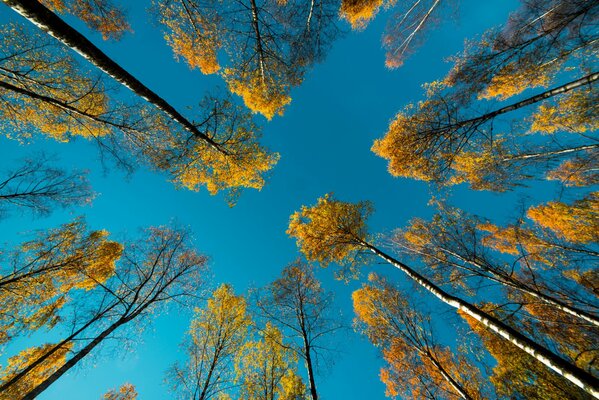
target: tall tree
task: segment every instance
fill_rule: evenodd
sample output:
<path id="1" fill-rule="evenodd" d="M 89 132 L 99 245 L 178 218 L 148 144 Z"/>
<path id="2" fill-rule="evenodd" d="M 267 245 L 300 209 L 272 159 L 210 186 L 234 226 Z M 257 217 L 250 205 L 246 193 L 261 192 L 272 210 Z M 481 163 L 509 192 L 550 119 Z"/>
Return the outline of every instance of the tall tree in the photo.
<path id="1" fill-rule="evenodd" d="M 188 0 L 159 0 L 154 3 L 157 18 L 166 28 L 166 38 L 176 55 L 185 59 L 191 68 L 198 68 L 205 74 L 215 73 L 222 69 L 217 56 L 221 51 L 227 56 L 222 74 L 231 92 L 241 96 L 246 106 L 253 111 L 261 113 L 269 120 L 276 114 L 282 115 L 284 108 L 291 100 L 289 93 L 290 89 L 302 82 L 305 68 L 321 58 L 336 35 L 335 16 L 336 0 L 237 0 L 233 1 L 213 0 L 208 1 Z"/>
<path id="2" fill-rule="evenodd" d="M 595 121 L 597 91 L 592 84 L 599 76 L 593 69 L 596 53 L 597 33 L 595 28 L 599 10 L 595 2 L 584 0 L 556 0 L 548 1 L 526 0 L 520 10 L 511 16 L 504 30 L 492 30 L 478 43 L 468 44 L 465 54 L 455 60 L 455 67 L 445 80 L 428 84 L 425 101 L 409 105 L 395 117 L 384 138 L 374 142 L 373 152 L 389 161 L 389 172 L 395 176 L 408 177 L 445 184 L 452 184 L 468 181 L 476 189 L 507 190 L 530 176 L 530 172 L 554 163 L 565 162 L 574 155 L 593 170 L 597 163 L 597 139 L 587 133 L 597 128 Z M 539 107 L 530 117 L 528 132 L 541 134 L 530 139 L 522 132 L 524 124 L 500 124 L 501 119 L 509 113 L 522 121 L 523 108 L 537 103 Z M 493 99 L 505 100 L 532 87 L 549 87 L 553 87 L 519 101 L 489 109 L 488 101 L 477 101 Z M 497 134 L 497 129 L 508 130 L 509 134 Z M 566 73 L 560 73 L 564 64 L 569 66 Z M 573 132 L 579 135 L 559 135 L 563 132 Z"/>
<path id="3" fill-rule="evenodd" d="M 241 385 L 240 398 L 255 400 L 298 400 L 304 398 L 305 386 L 297 372 L 297 358 L 294 352 L 282 345 L 283 337 L 281 331 L 268 322 L 260 332 L 261 339 L 247 342 L 244 346 L 238 358 L 236 368 Z"/>
<path id="4" fill-rule="evenodd" d="M 203 288 L 206 257 L 198 254 L 190 245 L 189 235 L 186 231 L 167 228 L 150 228 L 139 242 L 127 245 L 113 277 L 76 299 L 71 306 L 72 314 L 64 325 L 70 327 L 70 334 L 40 357 L 32 361 L 12 378 L 3 383 L 2 390 L 8 390 L 21 382 L 29 376 L 35 368 L 69 343 L 76 341 L 77 347 L 71 350 L 68 358 L 49 375 L 22 394 L 22 399 L 33 399 L 41 393 L 64 374 L 76 365 L 98 346 L 117 331 L 121 332 L 120 338 L 126 338 L 142 329 L 126 333 L 125 327 L 136 323 L 140 329 L 148 320 L 150 315 L 162 309 L 175 298 L 179 304 L 191 297 L 195 297 Z"/>
<path id="5" fill-rule="evenodd" d="M 0 390 L 0 399 L 5 400 L 11 400 L 18 399 L 53 373 L 65 362 L 69 352 L 73 348 L 73 343 L 67 343 L 60 347 L 59 351 L 53 351 L 50 355 L 49 352 L 54 348 L 55 344 L 46 344 L 36 347 L 29 348 L 12 357 L 7 360 L 7 364 L 0 372 L 0 381 L 4 382 L 10 380 L 16 376 L 20 370 L 41 357 L 47 355 L 43 362 L 36 365 L 25 378 L 9 388 Z"/>
<path id="6" fill-rule="evenodd" d="M 535 398 L 552 400 L 565 399 L 587 399 L 589 395 L 569 382 L 565 382 L 561 377 L 550 370 L 540 367 L 539 363 L 532 357 L 511 344 L 503 341 L 488 331 L 485 326 L 470 317 L 463 315 L 473 331 L 479 335 L 484 346 L 494 358 L 496 363 L 492 368 L 491 382 L 494 386 L 498 396 L 508 398 Z M 483 308 L 493 313 L 493 305 L 487 304 Z"/>
<path id="7" fill-rule="evenodd" d="M 4 174 L 4 178 L 0 183 L 0 217 L 6 216 L 11 209 L 17 209 L 28 210 L 35 214 L 46 215 L 50 213 L 55 206 L 66 207 L 77 205 L 88 204 L 95 196 L 88 182 L 86 172 L 77 171 L 69 172 L 52 165 L 52 158 L 41 153 L 33 157 L 21 160 L 20 165 Z"/>
<path id="8" fill-rule="evenodd" d="M 371 242 L 367 235 L 366 218 L 373 208 L 366 202 L 354 204 L 339 201 L 328 196 L 319 199 L 314 207 L 305 207 L 291 216 L 288 234 L 296 239 L 299 248 L 309 260 L 317 261 L 325 265 L 331 262 L 343 263 L 352 261 L 357 252 L 363 251 L 371 253 L 405 273 L 413 281 L 445 303 L 479 321 L 490 331 L 521 349 L 574 384 L 580 387 L 595 397 L 599 397 L 599 380 L 591 375 L 573 365 L 556 354 L 472 304 L 458 297 L 452 295 L 407 265 L 382 251 Z"/>
<path id="9" fill-rule="evenodd" d="M 339 312 L 334 311 L 332 292 L 325 291 L 315 276 L 312 268 L 298 260 L 284 269 L 279 278 L 264 288 L 256 292 L 256 303 L 258 314 L 277 327 L 282 331 L 289 342 L 288 347 L 296 353 L 298 357 L 304 361 L 307 370 L 310 395 L 313 400 L 318 399 L 318 393 L 315 379 L 319 358 L 325 356 L 328 349 L 326 344 L 328 337 L 342 328 Z"/>
<path id="10" fill-rule="evenodd" d="M 102 285 L 114 274 L 116 262 L 121 255 L 123 248 L 121 244 L 108 240 L 108 231 L 90 231 L 81 218 L 75 221 L 47 231 L 39 232 L 34 239 L 23 244 L 11 254 L 7 262 L 0 271 L 0 332 L 0 344 L 5 343 L 15 336 L 29 334 L 42 327 L 52 327 L 60 320 L 59 313 L 67 301 L 70 292 L 74 289 L 92 290 L 98 285 Z"/>
<path id="11" fill-rule="evenodd" d="M 201 129 L 209 140 L 203 140 L 160 111 L 138 101 L 128 103 L 116 101 L 109 94 L 111 88 L 102 76 L 90 76 L 59 43 L 46 35 L 35 33 L 31 34 L 18 25 L 8 24 L 2 28 L 7 35 L 0 46 L 3 57 L 0 63 L 0 95 L 3 103 L 0 112 L 1 119 L 20 140 L 37 131 L 64 142 L 77 135 L 96 140 L 102 150 L 108 151 L 119 163 L 129 167 L 138 159 L 147 162 L 156 169 L 168 171 L 176 183 L 193 190 L 205 187 L 212 193 L 225 190 L 232 192 L 233 196 L 243 187 L 260 188 L 264 185 L 264 174 L 274 166 L 278 157 L 259 145 L 260 131 L 248 112 L 225 97 L 206 96 L 200 105 L 199 122 L 194 124 L 194 129 Z"/>
<path id="12" fill-rule="evenodd" d="M 495 241 L 500 240 L 499 228 L 483 220 L 451 207 L 441 205 L 439 212 L 429 221 L 414 219 L 406 229 L 395 234 L 391 242 L 402 252 L 417 257 L 423 261 L 432 269 L 443 275 L 445 279 L 459 286 L 467 286 L 472 277 L 484 278 L 487 283 L 498 283 L 511 290 L 517 291 L 560 312 L 566 313 L 580 319 L 580 323 L 588 323 L 599 327 L 599 318 L 575 297 L 564 291 L 560 291 L 553 282 L 563 280 L 562 274 L 574 266 L 568 266 L 567 259 L 575 258 L 578 262 L 577 268 L 584 268 L 580 263 L 580 257 L 586 250 L 582 247 L 569 247 L 544 235 L 542 231 L 529 231 L 515 227 L 507 233 L 517 235 L 505 239 L 514 239 L 511 245 L 497 247 L 502 250 L 508 250 L 513 258 L 498 258 L 490 253 L 492 240 L 481 231 L 492 231 L 496 233 Z M 540 261 L 553 269 L 539 276 L 533 263 Z M 597 260 L 597 255 L 588 254 L 587 267 Z"/>
<path id="13" fill-rule="evenodd" d="M 352 294 L 357 329 L 365 333 L 373 344 L 382 349 L 387 367 L 381 370 L 381 378 L 387 388 L 387 394 L 394 398 L 399 396 L 417 399 L 458 398 L 469 399 L 482 398 L 479 392 L 483 385 L 477 369 L 470 366 L 465 358 L 454 358 L 450 349 L 439 344 L 435 339 L 429 317 L 419 312 L 411 305 L 403 294 L 384 279 L 372 273 L 368 277 L 369 282 Z"/>
<path id="14" fill-rule="evenodd" d="M 524 0 L 520 9 L 511 15 L 502 28 L 491 29 L 477 42 L 468 44 L 463 54 L 455 58 L 455 65 L 447 78 L 447 83 L 457 90 L 453 100 L 470 101 L 477 96 L 488 98 L 498 97 L 504 99 L 520 93 L 528 88 L 550 85 L 563 65 L 568 61 L 571 67 L 575 67 L 571 74 L 580 75 L 583 70 L 594 63 L 598 36 L 596 26 L 599 10 L 597 3 L 591 0 Z"/>
<path id="15" fill-rule="evenodd" d="M 475 183 L 474 188 L 505 190 L 501 180 L 502 175 L 492 168 L 501 162 L 508 163 L 518 160 L 542 159 L 550 156 L 567 155 L 577 151 L 596 150 L 598 146 L 593 140 L 570 148 L 565 152 L 563 148 L 548 150 L 539 154 L 496 154 L 498 146 L 492 133 L 494 120 L 499 116 L 574 90 L 583 90 L 599 78 L 599 72 L 591 74 L 517 102 L 474 117 L 468 109 L 464 110 L 459 103 L 444 95 L 442 91 L 444 84 L 437 82 L 429 86 L 426 100 L 416 106 L 408 105 L 404 111 L 397 114 L 385 137 L 375 141 L 371 151 L 389 161 L 388 170 L 393 175 L 443 183 L 458 183 L 468 177 Z M 457 169 L 457 176 L 451 180 L 452 168 Z M 477 178 L 484 181 L 488 185 L 478 184 Z M 587 89 L 587 93 L 594 96 L 593 89 Z M 469 167 L 483 173 L 470 172 Z M 585 102 L 586 106 L 594 107 L 591 103 Z"/>
<path id="16" fill-rule="evenodd" d="M 233 289 L 228 285 L 223 284 L 214 292 L 204 308 L 197 308 L 189 330 L 189 338 L 185 344 L 186 351 L 188 358 L 184 365 L 175 364 L 169 371 L 167 379 L 179 399 L 207 400 L 220 397 L 236 386 L 234 366 L 237 357 L 249 336 L 249 331 L 251 320 L 247 312 L 247 306 L 245 298 L 234 294 Z"/>

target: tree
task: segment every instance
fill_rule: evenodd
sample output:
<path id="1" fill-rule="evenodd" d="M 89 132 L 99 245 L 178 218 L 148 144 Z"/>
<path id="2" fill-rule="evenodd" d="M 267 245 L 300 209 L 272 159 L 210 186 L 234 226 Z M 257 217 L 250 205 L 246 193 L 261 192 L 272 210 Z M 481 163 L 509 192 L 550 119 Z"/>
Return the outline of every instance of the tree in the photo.
<path id="1" fill-rule="evenodd" d="M 592 53 L 596 45 L 597 33 L 595 27 L 598 9 L 597 4 L 589 0 L 524 0 L 519 10 L 511 15 L 502 29 L 490 29 L 477 43 L 469 43 L 461 56 L 455 58 L 455 64 L 446 81 L 449 85 L 456 88 L 457 95 L 453 100 L 470 101 L 474 95 L 486 98 L 498 97 L 505 99 L 532 87 L 547 87 L 554 79 L 557 73 L 568 60 L 575 67 L 572 72 L 575 76 L 585 69 L 587 63 L 592 65 L 594 57 Z"/>
<path id="2" fill-rule="evenodd" d="M 15 336 L 29 334 L 42 327 L 52 327 L 60 320 L 59 313 L 67 301 L 71 291 L 77 289 L 90 291 L 98 285 L 102 285 L 114 274 L 116 262 L 121 255 L 123 248 L 121 244 L 108 240 L 108 231 L 90 231 L 83 219 L 78 219 L 73 222 L 37 234 L 36 238 L 23 244 L 10 255 L 9 262 L 2 269 L 0 275 L 0 323 L 1 329 L 0 344 L 5 343 Z"/>
<path id="3" fill-rule="evenodd" d="M 104 39 L 120 39 L 123 34 L 131 28 L 126 20 L 125 12 L 121 8 L 114 5 L 111 0 L 39 0 L 45 6 L 57 12 L 62 13 L 68 12 L 81 19 L 92 29 L 101 33 Z"/>
<path id="4" fill-rule="evenodd" d="M 406 58 L 417 48 L 428 28 L 434 26 L 437 21 L 438 17 L 443 11 L 444 2 L 440 0 L 430 0 L 426 1 L 418 0 L 400 3 L 402 10 L 395 13 L 388 23 L 383 36 L 383 44 L 386 50 L 386 59 L 385 63 L 388 68 L 397 68 L 401 66 Z"/>
<path id="5" fill-rule="evenodd" d="M 230 191 L 232 200 L 242 187 L 261 188 L 264 184 L 264 174 L 274 166 L 279 157 L 259 145 L 260 131 L 249 113 L 226 98 L 207 96 L 200 105 L 199 122 L 193 124 L 195 130 L 202 129 L 207 140 L 200 138 L 160 111 L 140 102 L 127 103 L 116 101 L 109 96 L 110 87 L 102 76 L 92 77 L 53 39 L 36 33 L 29 35 L 24 29 L 13 24 L 4 26 L 6 40 L 1 43 L 3 58 L 0 64 L 0 95 L 3 102 L 0 116 L 20 138 L 37 131 L 58 140 L 65 141 L 78 136 L 94 140 L 120 164 L 130 169 L 138 162 L 129 158 L 145 161 L 156 169 L 169 172 L 177 184 L 193 190 L 204 186 L 213 194 L 219 191 Z"/>
<path id="6" fill-rule="evenodd" d="M 168 371 L 168 380 L 174 392 L 182 399 L 192 399 L 205 400 L 220 397 L 235 385 L 235 375 L 234 366 L 235 360 L 248 338 L 251 320 L 247 312 L 246 300 L 241 296 L 235 295 L 232 288 L 224 284 L 214 291 L 205 308 L 197 308 L 190 327 L 189 338 L 185 345 L 188 359 L 184 365 L 175 365 Z"/>
<path id="7" fill-rule="evenodd" d="M 279 278 L 263 289 L 256 292 L 256 304 L 258 313 L 283 332 L 286 339 L 290 342 L 286 346 L 304 361 L 308 375 L 310 396 L 314 400 L 318 399 L 318 395 L 315 376 L 319 358 L 324 356 L 328 349 L 325 345 L 327 337 L 342 328 L 339 318 L 333 310 L 333 294 L 324 290 L 315 276 L 312 267 L 298 261 L 284 268 Z"/>
<path id="8" fill-rule="evenodd" d="M 19 166 L 7 172 L 3 181 L 0 182 L 0 217 L 8 214 L 11 208 L 27 210 L 35 214 L 44 215 L 49 214 L 54 206 L 68 207 L 74 205 L 81 205 L 89 203 L 95 196 L 88 182 L 86 172 L 77 171 L 69 172 L 52 165 L 52 159 L 44 154 L 39 154 L 34 157 L 22 160 Z"/>
<path id="9" fill-rule="evenodd" d="M 367 203 L 348 204 L 326 196 L 319 199 L 314 207 L 304 207 L 292 215 L 287 233 L 296 239 L 298 247 L 308 259 L 326 265 L 332 262 L 344 263 L 355 259 L 354 255 L 360 251 L 370 252 L 405 273 L 409 278 L 448 305 L 459 310 L 480 322 L 490 331 L 516 346 L 537 359 L 537 360 L 594 396 L 599 397 L 599 383 L 597 379 L 562 358 L 494 317 L 466 301 L 450 294 L 410 267 L 385 253 L 371 243 L 368 238 L 365 219 L 373 208 Z"/>
<path id="10" fill-rule="evenodd" d="M 138 395 L 135 388 L 132 384 L 126 383 L 121 386 L 118 390 L 111 390 L 104 394 L 103 399 L 106 400 L 136 400 Z"/>
<path id="11" fill-rule="evenodd" d="M 375 346 L 382 348 L 387 367 L 381 370 L 381 379 L 387 387 L 387 394 L 392 397 L 400 396 L 407 398 L 458 398 L 468 399 L 481 398 L 479 392 L 482 382 L 477 370 L 469 366 L 464 358 L 456 359 L 448 348 L 441 346 L 435 339 L 429 318 L 412 307 L 403 294 L 384 279 L 372 273 L 368 277 L 369 282 L 352 294 L 354 308 L 356 328 L 365 334 Z"/>
<path id="12" fill-rule="evenodd" d="M 76 365 L 117 330 L 121 333 L 120 338 L 132 337 L 132 332 L 126 333 L 125 327 L 135 323 L 139 326 L 134 332 L 139 332 L 151 314 L 157 312 L 175 299 L 180 303 L 197 295 L 202 289 L 206 261 L 206 257 L 198 254 L 190 245 L 188 233 L 182 230 L 163 228 L 152 228 L 146 231 L 146 237 L 136 243 L 127 245 L 120 262 L 113 276 L 102 285 L 98 285 L 83 296 L 79 296 L 71 305 L 72 314 L 63 326 L 70 326 L 70 334 L 43 355 L 30 363 L 10 380 L 2 383 L 4 391 L 25 379 L 35 368 L 69 343 L 77 340 L 78 346 L 70 351 L 70 356 L 52 373 L 22 395 L 22 399 L 33 399 L 69 370 Z"/>
<path id="13" fill-rule="evenodd" d="M 487 186 L 479 184 L 474 188 L 505 190 L 501 185 L 501 175 L 487 171 L 500 162 L 508 163 L 520 159 L 528 160 L 545 156 L 563 155 L 577 151 L 598 149 L 596 143 L 586 143 L 575 148 L 555 150 L 535 155 L 525 154 L 495 156 L 494 152 L 497 147 L 492 134 L 493 121 L 499 116 L 562 94 L 574 90 L 584 88 L 599 78 L 599 73 L 593 73 L 583 77 L 504 107 L 476 116 L 471 116 L 467 111 L 462 109 L 459 102 L 454 102 L 452 96 L 446 96 L 441 93 L 444 85 L 438 82 L 429 86 L 426 100 L 416 107 L 409 105 L 401 112 L 397 114 L 386 135 L 383 139 L 376 140 L 372 148 L 373 152 L 389 161 L 388 170 L 393 175 L 443 183 L 458 183 L 469 177 L 476 184 L 475 176 L 484 179 L 485 175 L 471 171 L 471 167 L 478 171 L 481 159 L 488 159 L 492 161 L 483 163 L 482 171 L 493 178 L 486 180 Z M 449 179 L 453 167 L 457 170 L 457 178 Z M 499 146 L 503 142 L 500 137 Z"/>
<path id="14" fill-rule="evenodd" d="M 19 354 L 8 359 L 6 367 L 0 370 L 0 381 L 5 382 L 11 379 L 23 368 L 33 361 L 38 359 L 44 355 L 49 355 L 29 373 L 26 378 L 21 380 L 16 384 L 7 389 L 0 390 L 0 399 L 5 400 L 10 400 L 18 398 L 33 388 L 57 370 L 65 361 L 74 343 L 67 343 L 58 350 L 48 354 L 49 351 L 55 347 L 51 344 L 46 344 L 36 347 L 29 348 L 20 352 Z"/>
<path id="15" fill-rule="evenodd" d="M 483 325 L 471 318 L 462 314 L 474 332 L 479 335 L 484 346 L 496 360 L 497 364 L 492 368 L 493 374 L 490 378 L 499 396 L 513 398 L 573 399 L 588 399 L 588 394 L 548 369 L 542 368 L 535 359 L 510 343 L 506 343 L 490 333 Z M 493 308 L 491 304 L 482 306 L 491 312 Z"/>
<path id="16" fill-rule="evenodd" d="M 165 28 L 167 40 L 176 55 L 185 59 L 191 68 L 199 68 L 204 74 L 212 74 L 222 69 L 217 56 L 221 49 L 228 59 L 221 73 L 228 85 L 231 92 L 240 96 L 248 108 L 263 115 L 269 120 L 276 114 L 282 115 L 284 107 L 292 101 L 288 91 L 302 82 L 305 68 L 321 58 L 323 52 L 327 50 L 337 33 L 335 25 L 334 0 L 267 0 L 263 1 L 247 0 L 226 1 L 220 0 L 201 1 L 195 0 L 160 0 L 155 3 L 155 16 Z"/>
<path id="17" fill-rule="evenodd" d="M 551 281 L 557 282 L 563 279 L 564 265 L 569 255 L 579 261 L 583 248 L 569 248 L 554 241 L 549 237 L 544 236 L 542 232 L 528 231 L 524 228 L 514 227 L 507 230 L 513 242 L 497 247 L 515 257 L 508 260 L 495 258 L 488 249 L 493 249 L 491 242 L 505 241 L 500 239 L 499 228 L 477 217 L 441 204 L 438 213 L 429 221 L 414 219 L 406 229 L 396 233 L 392 240 L 393 245 L 401 251 L 420 259 L 429 267 L 442 275 L 444 280 L 451 282 L 456 286 L 470 288 L 469 282 L 475 277 L 484 279 L 488 283 L 496 283 L 544 304 L 558 312 L 563 312 L 580 319 L 579 323 L 588 323 L 599 327 L 599 318 L 578 301 L 578 296 L 570 296 L 568 292 L 559 290 Z M 533 264 L 538 262 L 548 264 L 557 274 L 546 272 L 540 277 Z M 481 231 L 493 231 L 496 235 L 494 240 L 484 236 Z M 596 257 L 592 257 L 587 261 L 591 264 Z"/>
<path id="18" fill-rule="evenodd" d="M 240 397 L 249 400 L 299 400 L 304 398 L 305 386 L 296 371 L 297 356 L 289 349 L 281 345 L 283 341 L 282 332 L 268 322 L 264 329 L 260 331 L 261 339 L 247 342 L 244 346 L 236 364 L 236 368 L 241 385 Z"/>
<path id="19" fill-rule="evenodd" d="M 584 132 L 596 129 L 593 117 L 597 94 L 592 84 L 599 76 L 592 69 L 598 32 L 594 29 L 598 9 L 594 2 L 583 0 L 556 0 L 548 1 L 526 0 L 520 10 L 511 16 L 504 30 L 491 30 L 477 43 L 469 43 L 463 55 L 455 59 L 455 65 L 446 79 L 428 84 L 425 100 L 417 104 L 410 104 L 394 118 L 384 138 L 374 142 L 373 152 L 389 161 L 389 172 L 393 175 L 446 184 L 469 182 L 476 189 L 504 191 L 531 177 L 530 172 L 540 168 L 544 175 L 547 165 L 566 162 L 568 157 L 575 156 L 594 169 L 597 149 L 596 139 Z M 502 116 L 524 113 L 523 108 L 538 103 L 538 110 L 530 115 L 528 132 L 541 134 L 530 139 L 522 131 L 523 124 L 499 124 Z M 489 111 L 488 99 L 505 100 L 530 88 L 555 86 L 506 106 L 495 106 Z M 509 134 L 496 134 L 498 129 L 509 130 Z M 579 135 L 559 135 L 563 132 L 573 132 Z M 559 74 L 567 62 L 567 73 Z"/>

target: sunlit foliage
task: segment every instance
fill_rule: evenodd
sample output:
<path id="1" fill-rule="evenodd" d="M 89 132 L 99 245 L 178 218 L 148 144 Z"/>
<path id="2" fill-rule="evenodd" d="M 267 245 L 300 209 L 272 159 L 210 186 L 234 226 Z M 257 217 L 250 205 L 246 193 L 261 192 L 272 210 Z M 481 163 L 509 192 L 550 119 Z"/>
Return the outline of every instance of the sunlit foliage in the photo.
<path id="1" fill-rule="evenodd" d="M 132 384 L 127 383 L 116 389 L 111 390 L 104 394 L 102 400 L 137 400 L 138 394 L 135 388 Z"/>
<path id="2" fill-rule="evenodd" d="M 235 379 L 234 362 L 248 338 L 251 320 L 247 312 L 247 305 L 245 299 L 241 296 L 235 295 L 231 287 L 227 285 L 222 285 L 212 294 L 204 308 L 196 308 L 189 332 L 189 338 L 185 345 L 188 359 L 184 365 L 175 364 L 168 373 L 168 380 L 177 398 L 206 400 L 218 397 L 222 394 L 233 389 L 236 385 Z"/>
<path id="3" fill-rule="evenodd" d="M 69 343 L 62 346 L 59 350 L 55 352 L 42 363 L 31 371 L 27 378 L 22 380 L 16 385 L 7 390 L 0 391 L 0 399 L 7 400 L 11 400 L 18 398 L 41 382 L 55 371 L 65 361 L 67 354 L 72 347 L 73 343 Z M 54 345 L 50 344 L 46 344 L 38 347 L 33 347 L 22 351 L 17 355 L 9 358 L 5 367 L 0 370 L 0 382 L 4 382 L 11 378 L 22 368 L 48 351 Z"/>
<path id="4" fill-rule="evenodd" d="M 108 240 L 108 231 L 89 231 L 83 219 L 79 219 L 55 229 L 39 233 L 35 239 L 23 244 L 11 254 L 9 266 L 2 268 L 0 278 L 0 324 L 1 328 L 0 343 L 4 343 L 16 335 L 29 334 L 42 327 L 52 327 L 60 320 L 59 312 L 69 298 L 69 292 L 74 289 L 90 290 L 106 282 L 115 273 L 115 263 L 121 255 L 123 248 L 121 244 Z"/>
<path id="5" fill-rule="evenodd" d="M 326 266 L 332 262 L 343 264 L 353 258 L 361 247 L 367 236 L 366 220 L 373 210 L 372 206 L 369 202 L 349 203 L 337 200 L 330 195 L 326 195 L 318 199 L 317 204 L 311 207 L 305 206 L 291 216 L 287 234 L 296 239 L 298 247 L 308 260 L 318 262 Z"/>
<path id="6" fill-rule="evenodd" d="M 435 340 L 429 318 L 410 305 L 405 295 L 383 279 L 374 274 L 369 274 L 369 281 L 352 294 L 354 308 L 356 327 L 366 335 L 374 345 L 382 349 L 383 356 L 387 364 L 381 371 L 381 379 L 386 386 L 386 392 L 389 397 L 423 399 L 435 398 L 439 396 L 450 399 L 464 398 L 479 399 L 483 384 L 476 368 L 472 368 L 464 357 L 453 356 L 450 349 L 439 344 Z"/>
<path id="7" fill-rule="evenodd" d="M 131 29 L 126 19 L 125 13 L 123 9 L 114 5 L 112 0 L 40 0 L 41 3 L 54 11 L 61 13 L 70 13 L 84 21 L 89 27 L 101 33 L 104 39 L 120 39 L 124 33 Z"/>
<path id="8" fill-rule="evenodd" d="M 321 60 L 338 33 L 335 23 L 336 0 L 264 0 L 260 1 L 248 0 L 225 1 L 221 0 L 200 1 L 196 0 L 156 0 L 154 13 L 166 31 L 165 37 L 176 55 L 184 59 L 191 68 L 199 68 L 205 75 L 221 72 L 231 92 L 241 97 L 248 108 L 254 112 L 260 113 L 270 120 L 276 115 L 282 115 L 285 107 L 291 102 L 290 90 L 301 83 L 306 69 L 316 62 Z"/>
<path id="9" fill-rule="evenodd" d="M 237 373 L 241 384 L 240 397 L 245 399 L 258 400 L 294 400 L 303 398 L 305 391 L 305 386 L 298 374 L 296 366 L 297 358 L 293 352 L 284 346 L 284 340 L 281 332 L 268 322 L 260 333 L 262 339 L 246 342 L 236 365 Z"/>

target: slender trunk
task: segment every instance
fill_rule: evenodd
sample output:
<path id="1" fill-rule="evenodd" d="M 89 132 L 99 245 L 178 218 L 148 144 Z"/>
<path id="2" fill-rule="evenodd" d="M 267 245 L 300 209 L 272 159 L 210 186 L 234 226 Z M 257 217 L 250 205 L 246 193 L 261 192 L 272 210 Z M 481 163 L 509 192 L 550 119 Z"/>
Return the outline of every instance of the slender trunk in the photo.
<path id="1" fill-rule="evenodd" d="M 492 277 L 483 275 L 478 275 L 507 286 L 536 298 L 537 299 L 558 309 L 563 312 L 584 320 L 594 325 L 599 327 L 599 318 L 592 314 L 576 307 L 571 306 L 555 298 L 529 286 L 525 283 L 519 281 L 478 263 L 478 262 L 467 259 L 454 252 L 445 249 L 441 249 L 444 251 L 463 261 L 472 265 L 479 269 L 492 275 Z M 476 272 L 471 269 L 462 267 L 457 263 L 451 263 L 456 267 L 465 269 L 471 272 Z"/>
<path id="2" fill-rule="evenodd" d="M 259 62 L 261 74 L 262 83 L 265 84 L 265 74 L 264 55 L 264 51 L 262 45 L 262 39 L 258 21 L 258 9 L 255 0 L 251 0 L 252 22 L 253 29 L 256 36 L 256 48 L 259 58 Z"/>
<path id="3" fill-rule="evenodd" d="M 33 369 L 69 342 L 77 337 L 81 333 L 94 323 L 98 321 L 102 316 L 114 308 L 119 303 L 115 303 L 106 309 L 100 314 L 85 324 L 66 338 L 54 346 L 47 352 L 39 358 L 34 361 L 12 378 L 0 386 L 0 393 L 1 393 L 20 380 Z"/>
<path id="4" fill-rule="evenodd" d="M 25 395 L 21 400 L 32 400 L 44 391 L 53 383 L 73 367 L 114 331 L 127 321 L 122 319 L 109 326 L 88 344 L 78 352 L 57 370 Z"/>
<path id="5" fill-rule="evenodd" d="M 505 157 L 501 161 L 523 160 L 527 159 L 542 158 L 566 154 L 574 152 L 596 149 L 599 148 L 599 144 L 590 144 L 592 145 L 587 145 L 570 148 L 557 150 L 538 153 L 521 154 Z"/>
<path id="6" fill-rule="evenodd" d="M 549 350 L 528 338 L 491 315 L 481 310 L 467 302 L 446 292 L 424 277 L 406 265 L 384 253 L 377 248 L 366 242 L 361 242 L 360 244 L 381 258 L 402 271 L 417 283 L 448 305 L 461 311 L 475 319 L 487 328 L 508 341 L 571 382 L 599 400 L 599 380 L 588 373 L 570 363 Z"/>
<path id="7" fill-rule="evenodd" d="M 464 126 L 471 125 L 476 126 L 485 122 L 493 119 L 498 116 L 524 107 L 547 99 L 570 91 L 589 84 L 599 79 L 599 72 L 595 72 L 576 80 L 567 83 L 539 94 L 504 107 L 478 117 L 458 122 L 436 129 L 432 129 L 431 132 L 439 132 L 437 133 L 448 132 Z"/>
<path id="8" fill-rule="evenodd" d="M 226 154 L 224 149 L 204 133 L 198 130 L 194 124 L 177 111 L 174 107 L 120 66 L 80 33 L 39 2 L 35 0 L 1 0 L 6 4 L 38 27 L 77 52 L 94 65 L 123 85 L 158 108 L 196 137 L 206 142 L 219 152 Z"/>
<path id="9" fill-rule="evenodd" d="M 433 355 L 427 352 L 426 355 L 437 369 L 438 371 L 443 377 L 457 393 L 460 397 L 466 400 L 472 400 L 472 398 L 458 382 L 454 380 L 452 376 L 448 373 L 436 359 Z"/>
<path id="10" fill-rule="evenodd" d="M 215 354 L 212 360 L 210 367 L 209 372 L 203 385 L 202 391 L 198 399 L 199 400 L 204 400 L 206 397 L 210 382 L 216 366 L 218 356 Z"/>
<path id="11" fill-rule="evenodd" d="M 304 343 L 304 348 L 306 359 L 306 365 L 308 373 L 309 381 L 309 387 L 312 400 L 317 400 L 318 396 L 316 388 L 314 373 L 313 364 L 311 356 L 311 348 L 308 343 L 306 336 L 303 337 Z"/>

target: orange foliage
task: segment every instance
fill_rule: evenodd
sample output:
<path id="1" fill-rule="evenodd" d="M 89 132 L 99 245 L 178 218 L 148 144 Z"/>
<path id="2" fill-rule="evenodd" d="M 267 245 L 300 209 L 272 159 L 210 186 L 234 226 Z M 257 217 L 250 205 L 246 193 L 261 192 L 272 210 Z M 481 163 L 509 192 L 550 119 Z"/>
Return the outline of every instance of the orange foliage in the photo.
<path id="1" fill-rule="evenodd" d="M 46 379 L 66 362 L 66 357 L 73 346 L 73 343 L 67 343 L 33 369 L 21 379 L 0 393 L 0 400 L 12 400 L 20 398 Z M 6 382 L 16 375 L 22 370 L 49 351 L 55 346 L 52 344 L 45 344 L 41 346 L 29 348 L 22 351 L 17 355 L 9 358 L 5 367 L 0 370 L 0 382 Z"/>
<path id="2" fill-rule="evenodd" d="M 382 7 L 389 7 L 395 4 L 395 0 L 342 0 L 340 11 L 340 16 L 349 22 L 354 30 L 364 29 L 368 24 L 376 15 Z"/>
<path id="3" fill-rule="evenodd" d="M 599 241 L 599 192 L 595 192 L 590 194 L 582 200 L 577 201 L 570 205 L 556 201 L 535 207 L 530 208 L 526 215 L 537 224 L 552 231 L 558 236 L 573 243 L 586 243 Z"/>
<path id="4" fill-rule="evenodd" d="M 100 32 L 105 40 L 110 39 L 120 39 L 125 32 L 130 30 L 130 26 L 126 20 L 125 13 L 121 8 L 114 5 L 111 0 L 66 0 L 66 5 L 64 0 L 40 0 L 45 6 L 57 12 L 62 13 L 68 12 L 84 21 L 90 28 Z"/>
<path id="5" fill-rule="evenodd" d="M 372 206 L 369 202 L 349 203 L 336 200 L 331 195 L 319 198 L 316 205 L 311 207 L 302 206 L 301 210 L 296 212 L 291 216 L 287 234 L 296 239 L 298 247 L 308 260 L 316 261 L 324 265 L 334 262 L 341 264 L 353 261 L 352 257 L 358 249 L 362 246 L 361 242 L 366 240 L 367 233 L 366 220 L 372 211 Z"/>

